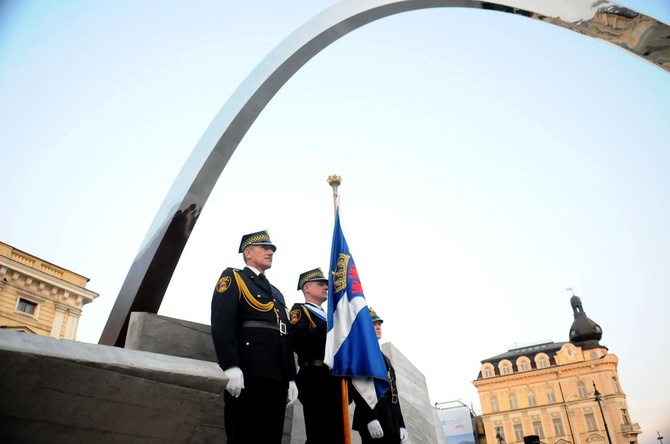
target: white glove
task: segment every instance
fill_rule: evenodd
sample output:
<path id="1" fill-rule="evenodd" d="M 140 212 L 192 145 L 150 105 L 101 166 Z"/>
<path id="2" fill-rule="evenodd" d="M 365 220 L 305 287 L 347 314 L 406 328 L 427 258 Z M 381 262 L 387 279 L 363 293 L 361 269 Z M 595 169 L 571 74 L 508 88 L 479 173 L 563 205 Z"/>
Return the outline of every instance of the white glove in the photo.
<path id="1" fill-rule="evenodd" d="M 228 378 L 226 389 L 233 397 L 238 398 L 244 386 L 244 380 L 243 373 L 239 367 L 232 367 L 224 371 L 225 376 Z"/>
<path id="2" fill-rule="evenodd" d="M 383 438 L 384 434 L 383 430 L 379 421 L 377 420 L 373 420 L 367 424 L 367 427 L 371 437 L 375 439 L 378 439 Z"/>
<path id="3" fill-rule="evenodd" d="M 296 383 L 293 381 L 289 381 L 289 384 L 287 396 L 287 406 L 289 406 L 293 404 L 298 398 L 298 389 Z"/>
<path id="4" fill-rule="evenodd" d="M 403 444 L 408 443 L 409 441 L 409 435 L 407 431 L 404 427 L 400 427 L 399 431 L 400 439 L 400 443 Z"/>

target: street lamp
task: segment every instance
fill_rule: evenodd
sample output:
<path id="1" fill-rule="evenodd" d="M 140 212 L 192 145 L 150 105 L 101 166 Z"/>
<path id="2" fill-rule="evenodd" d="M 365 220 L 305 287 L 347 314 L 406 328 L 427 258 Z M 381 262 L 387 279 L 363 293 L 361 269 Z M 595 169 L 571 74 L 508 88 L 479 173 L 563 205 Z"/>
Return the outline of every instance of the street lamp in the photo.
<path id="1" fill-rule="evenodd" d="M 663 437 L 659 434 L 661 433 L 657 431 L 658 438 L 656 439 L 660 441 L 660 444 L 663 444 Z"/>
<path id="2" fill-rule="evenodd" d="M 596 387 L 595 382 L 593 382 L 595 400 L 597 401 L 602 416 L 605 429 L 608 439 L 609 443 L 612 444 L 612 440 L 609 431 L 603 410 L 602 408 L 601 401 L 602 398 Z"/>

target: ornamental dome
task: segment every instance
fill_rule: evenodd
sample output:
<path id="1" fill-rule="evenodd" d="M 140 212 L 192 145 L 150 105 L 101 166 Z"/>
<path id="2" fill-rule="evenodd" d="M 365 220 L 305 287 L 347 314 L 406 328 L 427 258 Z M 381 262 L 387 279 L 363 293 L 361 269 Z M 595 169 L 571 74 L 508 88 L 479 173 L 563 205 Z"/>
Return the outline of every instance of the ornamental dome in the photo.
<path id="1" fill-rule="evenodd" d="M 583 309 L 581 299 L 577 296 L 571 297 L 571 304 L 574 316 L 574 321 L 570 329 L 569 338 L 571 343 L 584 349 L 603 347 L 598 343 L 602 336 L 602 330 L 600 326 L 591 319 L 587 317 Z"/>

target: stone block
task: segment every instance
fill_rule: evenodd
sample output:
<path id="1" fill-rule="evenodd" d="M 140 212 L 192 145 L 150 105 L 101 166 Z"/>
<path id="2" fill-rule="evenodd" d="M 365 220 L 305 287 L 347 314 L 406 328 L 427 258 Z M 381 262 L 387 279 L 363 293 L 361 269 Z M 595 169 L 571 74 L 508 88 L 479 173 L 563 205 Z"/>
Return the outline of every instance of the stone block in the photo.
<path id="1" fill-rule="evenodd" d="M 126 349 L 140 350 L 172 356 L 176 356 L 212 362 L 217 362 L 211 335 L 211 326 L 143 312 L 133 312 L 130 317 L 125 346 Z"/>

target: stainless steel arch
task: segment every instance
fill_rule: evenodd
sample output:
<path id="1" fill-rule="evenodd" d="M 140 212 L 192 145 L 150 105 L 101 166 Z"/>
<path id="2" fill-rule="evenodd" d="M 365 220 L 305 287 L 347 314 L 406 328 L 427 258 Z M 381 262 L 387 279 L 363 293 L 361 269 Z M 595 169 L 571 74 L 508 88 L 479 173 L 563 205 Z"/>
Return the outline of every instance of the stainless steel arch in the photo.
<path id="1" fill-rule="evenodd" d="M 382 18 L 407 11 L 441 7 L 461 7 L 499 11 L 524 16 L 563 27 L 588 36 L 604 40 L 665 70 L 670 71 L 670 26 L 609 1 L 592 2 L 584 0 L 498 0 L 489 2 L 469 0 L 343 0 L 310 20 L 279 44 L 251 73 L 236 90 L 214 119 L 190 155 L 167 195 L 124 282 L 100 339 L 101 344 L 123 346 L 130 313 L 134 311 L 157 312 L 180 256 L 200 213 L 223 170 L 238 145 L 259 114 L 284 84 L 315 55 L 339 38 L 364 25 Z"/>

